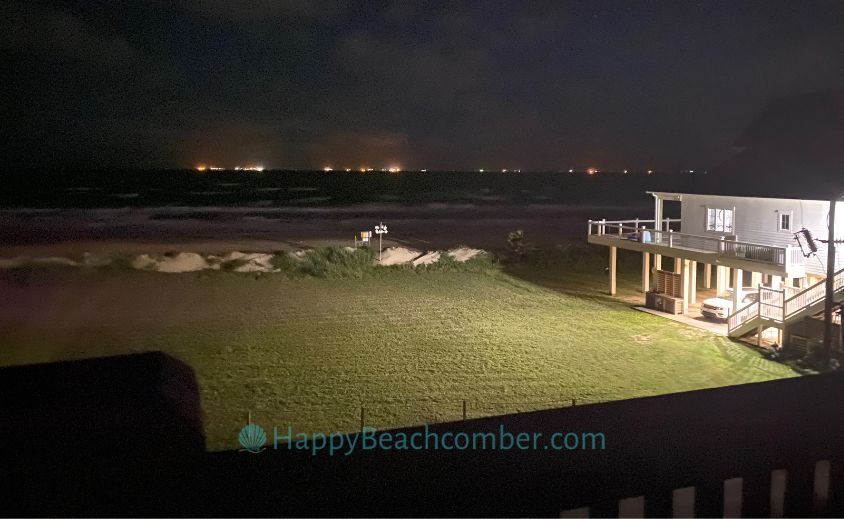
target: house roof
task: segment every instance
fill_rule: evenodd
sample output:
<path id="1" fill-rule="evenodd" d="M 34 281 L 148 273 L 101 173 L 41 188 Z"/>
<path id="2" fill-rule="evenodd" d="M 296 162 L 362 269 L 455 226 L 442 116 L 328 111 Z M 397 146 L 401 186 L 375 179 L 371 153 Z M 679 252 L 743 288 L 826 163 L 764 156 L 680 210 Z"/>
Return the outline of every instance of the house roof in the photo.
<path id="1" fill-rule="evenodd" d="M 719 198 L 754 198 L 762 200 L 780 200 L 785 201 L 789 200 L 816 201 L 824 203 L 828 203 L 828 198 L 827 200 L 816 198 L 782 197 L 755 196 L 730 194 L 732 195 L 711 193 L 698 191 L 694 192 L 691 191 L 682 193 L 678 192 L 647 191 L 647 193 L 667 201 L 681 201 L 686 196 L 707 196 Z"/>

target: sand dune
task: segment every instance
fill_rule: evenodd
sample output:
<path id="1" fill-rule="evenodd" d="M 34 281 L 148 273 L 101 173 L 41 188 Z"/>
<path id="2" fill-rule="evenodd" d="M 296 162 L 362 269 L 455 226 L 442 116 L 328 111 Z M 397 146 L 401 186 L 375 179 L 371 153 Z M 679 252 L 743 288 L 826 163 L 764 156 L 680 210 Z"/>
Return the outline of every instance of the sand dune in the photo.
<path id="1" fill-rule="evenodd" d="M 132 269 L 169 273 L 182 273 L 209 270 L 229 270 L 241 273 L 270 272 L 280 272 L 272 263 L 277 254 L 270 253 L 231 251 L 223 254 L 202 254 L 195 252 L 181 252 L 170 254 L 143 253 L 132 258 L 129 264 Z M 459 262 L 466 262 L 486 251 L 464 247 L 452 249 L 446 252 L 437 250 L 424 252 L 404 247 L 388 247 L 382 251 L 380 260 L 375 260 L 376 265 L 386 266 L 405 265 L 417 266 L 434 264 L 445 254 Z M 44 257 L 18 256 L 10 258 L 0 258 L 0 269 L 11 269 L 34 265 L 54 265 L 72 267 L 103 267 L 111 265 L 114 260 L 110 257 L 86 252 L 81 262 L 65 257 Z M 312 249 L 301 249 L 290 252 L 279 252 L 297 259 L 303 259 Z M 353 247 L 342 247 L 347 251 L 354 251 Z"/>
<path id="2" fill-rule="evenodd" d="M 448 255 L 458 262 L 465 262 L 484 252 L 483 250 L 464 247 L 453 249 L 448 251 Z"/>
<path id="3" fill-rule="evenodd" d="M 422 252 L 402 247 L 390 247 L 382 250 L 380 257 L 380 261 L 375 260 L 382 266 L 400 265 L 410 263 L 416 258 L 420 256 Z"/>

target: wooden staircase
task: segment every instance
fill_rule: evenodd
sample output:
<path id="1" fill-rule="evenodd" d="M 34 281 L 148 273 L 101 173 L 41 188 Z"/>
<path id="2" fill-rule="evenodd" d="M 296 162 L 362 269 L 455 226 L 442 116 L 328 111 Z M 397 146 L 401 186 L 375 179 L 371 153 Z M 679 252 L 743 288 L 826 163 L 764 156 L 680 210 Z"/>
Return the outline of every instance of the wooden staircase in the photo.
<path id="1" fill-rule="evenodd" d="M 727 320 L 729 337 L 740 337 L 758 330 L 760 326 L 764 329 L 772 327 L 782 329 L 787 325 L 809 316 L 815 315 L 823 311 L 826 297 L 825 279 L 786 299 L 784 291 L 764 287 L 760 287 L 759 300 L 742 308 L 730 315 Z M 834 302 L 844 301 L 844 268 L 834 274 Z"/>

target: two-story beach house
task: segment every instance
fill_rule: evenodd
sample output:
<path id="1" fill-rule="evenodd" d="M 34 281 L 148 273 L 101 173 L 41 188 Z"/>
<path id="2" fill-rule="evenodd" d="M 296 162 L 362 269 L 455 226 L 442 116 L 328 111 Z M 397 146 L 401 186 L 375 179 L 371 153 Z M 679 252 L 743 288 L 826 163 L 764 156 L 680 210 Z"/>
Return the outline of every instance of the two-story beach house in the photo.
<path id="1" fill-rule="evenodd" d="M 609 293 L 616 293 L 616 257 L 618 248 L 639 252 L 642 256 L 642 292 L 665 295 L 677 304 L 669 311 L 689 313 L 692 306 L 698 311 L 698 290 L 721 294 L 731 290 L 732 312 L 726 319 L 728 335 L 735 337 L 775 332 L 775 340 L 781 345 L 791 343 L 804 346 L 816 338 L 823 325 L 818 326 L 816 316 L 823 311 L 825 297 L 826 245 L 818 242 L 817 254 L 810 254 L 805 241 L 797 238 L 798 232 L 806 228 L 818 239 L 826 239 L 829 201 L 661 192 L 650 192 L 654 202 L 653 217 L 620 221 L 590 220 L 588 224 L 588 243 L 609 247 Z M 838 246 L 835 269 L 836 300 L 844 300 L 844 246 Z M 836 230 L 840 237 L 844 237 L 844 202 L 836 206 Z M 667 203 L 679 204 L 679 219 L 664 218 Z M 751 304 L 743 297 L 750 290 L 759 292 Z"/>

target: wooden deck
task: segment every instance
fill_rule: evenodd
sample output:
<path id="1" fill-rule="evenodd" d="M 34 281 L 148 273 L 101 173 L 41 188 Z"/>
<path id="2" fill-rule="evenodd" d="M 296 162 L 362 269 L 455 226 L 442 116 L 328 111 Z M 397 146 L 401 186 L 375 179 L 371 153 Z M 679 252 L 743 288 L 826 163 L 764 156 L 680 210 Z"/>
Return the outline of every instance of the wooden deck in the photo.
<path id="1" fill-rule="evenodd" d="M 743 242 L 717 239 L 710 236 L 701 236 L 682 233 L 678 231 L 664 231 L 635 226 L 647 220 L 601 221 L 589 220 L 588 243 L 691 260 L 706 264 L 717 265 L 782 277 L 805 277 L 804 259 L 798 247 L 779 247 Z"/>

